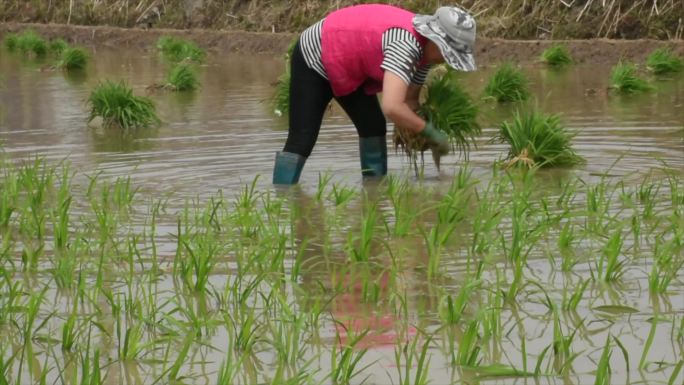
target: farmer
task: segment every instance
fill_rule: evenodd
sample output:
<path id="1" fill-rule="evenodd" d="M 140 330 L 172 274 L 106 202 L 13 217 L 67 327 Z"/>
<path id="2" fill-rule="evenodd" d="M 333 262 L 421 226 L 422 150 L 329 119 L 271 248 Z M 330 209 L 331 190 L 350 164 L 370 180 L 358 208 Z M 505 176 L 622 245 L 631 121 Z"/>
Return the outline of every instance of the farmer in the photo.
<path id="1" fill-rule="evenodd" d="M 326 106 L 334 97 L 350 117 L 358 132 L 362 175 L 367 176 L 384 176 L 387 171 L 386 116 L 397 125 L 424 137 L 433 151 L 441 155 L 448 153 L 450 147 L 447 136 L 417 115 L 419 92 L 431 65 L 446 62 L 456 70 L 473 71 L 475 67 L 472 51 L 476 32 L 476 22 L 467 12 L 457 7 L 440 7 L 434 15 L 418 15 L 394 6 L 375 4 L 348 7 L 335 11 L 303 32 L 292 53 L 291 68 L 289 127 L 288 137 L 283 151 L 276 154 L 273 176 L 273 184 L 296 184 L 306 160 L 311 153 L 317 138 Z M 379 92 L 383 93 L 382 102 L 375 96 Z"/>

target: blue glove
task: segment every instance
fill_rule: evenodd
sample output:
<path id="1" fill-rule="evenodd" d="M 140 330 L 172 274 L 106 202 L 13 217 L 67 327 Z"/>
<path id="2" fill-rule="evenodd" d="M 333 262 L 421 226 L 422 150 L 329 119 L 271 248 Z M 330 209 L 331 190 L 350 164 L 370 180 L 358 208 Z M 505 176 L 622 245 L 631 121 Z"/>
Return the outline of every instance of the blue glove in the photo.
<path id="1" fill-rule="evenodd" d="M 431 122 L 427 122 L 425 128 L 418 134 L 426 139 L 430 147 L 434 154 L 441 156 L 448 154 L 451 147 L 449 141 L 448 136 L 442 132 L 434 128 Z"/>

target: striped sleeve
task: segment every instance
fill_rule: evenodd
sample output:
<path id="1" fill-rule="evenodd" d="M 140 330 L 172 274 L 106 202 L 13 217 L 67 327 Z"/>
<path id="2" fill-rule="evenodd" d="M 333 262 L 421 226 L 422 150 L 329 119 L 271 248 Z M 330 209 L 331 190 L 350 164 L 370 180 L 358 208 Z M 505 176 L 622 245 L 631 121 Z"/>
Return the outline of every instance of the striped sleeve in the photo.
<path id="1" fill-rule="evenodd" d="M 392 72 L 398 76 L 408 84 L 412 83 L 419 84 L 423 84 L 429 70 L 429 66 L 425 66 L 417 68 L 422 56 L 423 50 L 415 37 L 408 31 L 402 28 L 392 28 L 383 33 L 382 40 L 384 58 L 381 67 L 383 70 Z"/>
<path id="2" fill-rule="evenodd" d="M 327 76 L 322 63 L 321 45 L 322 28 L 324 20 L 321 20 L 303 31 L 300 38 L 300 45 L 304 59 L 308 67 L 317 72 L 318 74 L 327 79 Z"/>

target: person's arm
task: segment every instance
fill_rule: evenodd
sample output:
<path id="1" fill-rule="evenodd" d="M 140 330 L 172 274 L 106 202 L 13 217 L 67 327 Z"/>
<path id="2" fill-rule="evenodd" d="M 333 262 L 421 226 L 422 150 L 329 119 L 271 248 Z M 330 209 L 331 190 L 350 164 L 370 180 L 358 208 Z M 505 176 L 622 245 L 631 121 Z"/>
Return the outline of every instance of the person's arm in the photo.
<path id="1" fill-rule="evenodd" d="M 442 132 L 434 128 L 431 123 L 425 121 L 413 111 L 407 102 L 407 96 L 409 93 L 409 85 L 399 76 L 389 71 L 385 71 L 383 85 L 382 109 L 384 114 L 398 126 L 420 135 L 427 139 L 434 152 L 440 155 L 444 155 L 448 153 L 450 148 L 448 137 Z"/>
<path id="2" fill-rule="evenodd" d="M 402 78 L 390 71 L 385 71 L 383 81 L 382 102 L 381 106 L 384 114 L 397 125 L 402 127 L 415 133 L 419 133 L 424 129 L 426 122 L 415 113 L 411 103 L 415 103 L 417 108 L 417 92 L 414 87 L 409 86 Z"/>
<path id="3" fill-rule="evenodd" d="M 406 101 L 409 107 L 414 111 L 418 111 L 419 105 L 419 98 L 422 87 L 423 86 L 419 84 L 411 83 L 408 87 L 406 97 Z"/>

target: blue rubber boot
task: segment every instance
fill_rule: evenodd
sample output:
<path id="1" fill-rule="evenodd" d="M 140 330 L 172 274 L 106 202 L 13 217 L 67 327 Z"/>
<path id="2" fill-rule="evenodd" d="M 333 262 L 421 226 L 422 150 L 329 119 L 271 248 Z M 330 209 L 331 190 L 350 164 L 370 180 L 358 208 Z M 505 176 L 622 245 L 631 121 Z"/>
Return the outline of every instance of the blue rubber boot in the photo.
<path id="1" fill-rule="evenodd" d="M 301 172 L 307 158 L 295 153 L 285 152 L 277 152 L 275 162 L 273 173 L 273 184 L 287 185 L 296 184 L 298 183 Z"/>
<path id="2" fill-rule="evenodd" d="M 360 137 L 359 142 L 360 156 L 362 172 L 363 176 L 383 176 L 387 174 L 387 145 L 385 136 L 379 136 L 375 137 Z"/>

